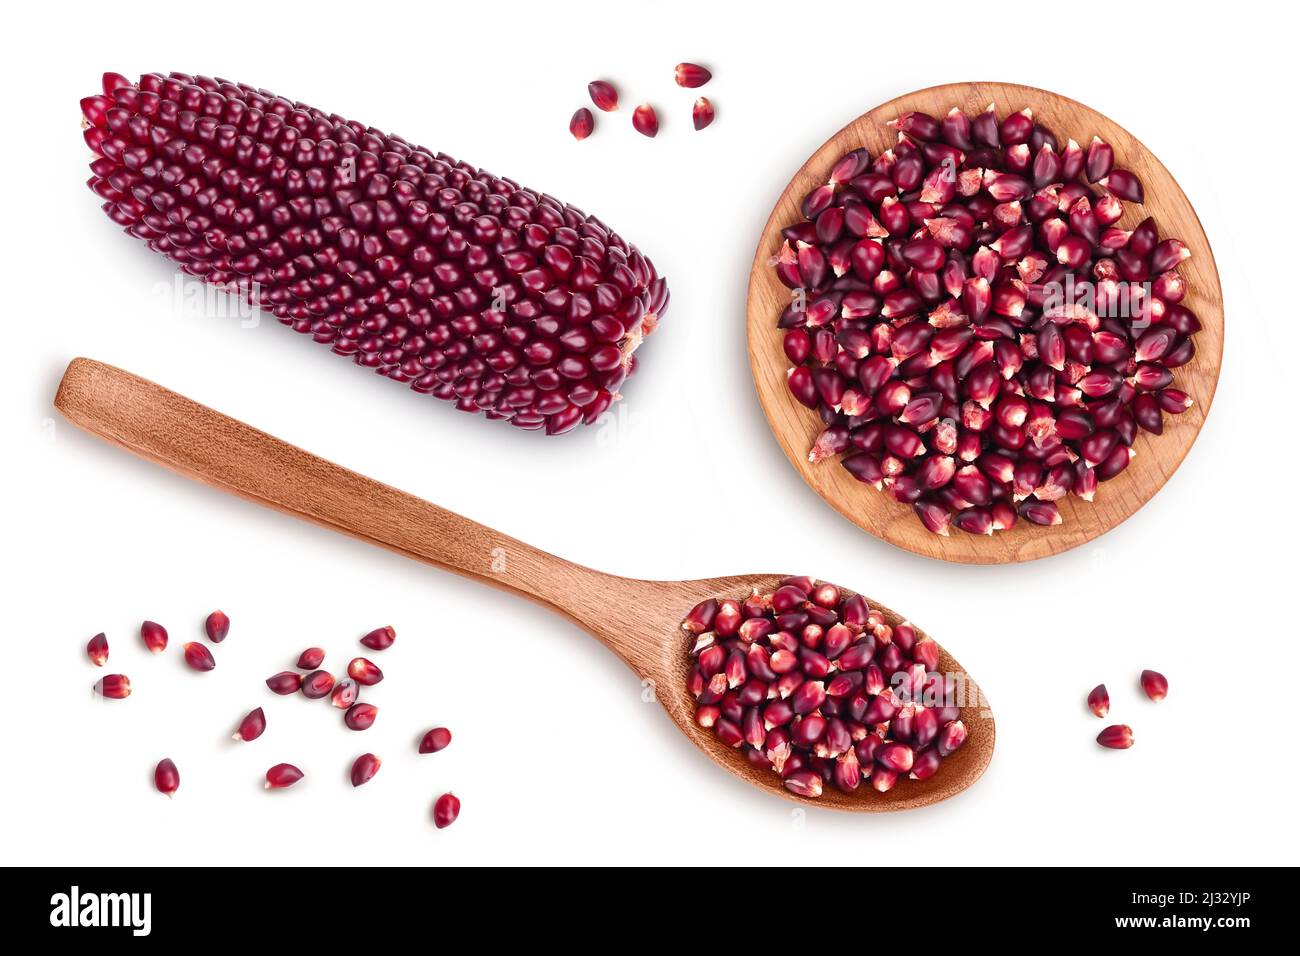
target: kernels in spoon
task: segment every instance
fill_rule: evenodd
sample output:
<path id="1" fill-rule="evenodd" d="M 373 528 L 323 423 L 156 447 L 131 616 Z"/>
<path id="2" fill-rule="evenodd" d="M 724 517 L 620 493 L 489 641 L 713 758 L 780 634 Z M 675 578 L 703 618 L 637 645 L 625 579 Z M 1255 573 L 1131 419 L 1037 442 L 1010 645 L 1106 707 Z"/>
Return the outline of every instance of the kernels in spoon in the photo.
<path id="1" fill-rule="evenodd" d="M 828 783 L 843 793 L 863 792 L 862 779 L 870 780 L 872 791 L 885 792 L 902 779 L 925 780 L 940 771 L 942 758 L 962 745 L 966 735 L 957 707 L 944 697 L 953 681 L 938 672 L 939 646 L 905 621 L 891 621 L 859 595 L 845 595 L 841 589 L 800 575 L 783 578 L 770 593 L 705 599 L 692 609 L 699 626 L 706 626 L 710 617 L 716 630 L 684 635 L 689 658 L 688 691 L 695 697 L 694 722 L 728 747 L 738 749 L 749 765 L 778 775 L 790 792 L 814 799 Z M 730 616 L 726 637 L 717 633 L 717 616 Z M 889 683 L 904 680 L 898 695 Z"/>

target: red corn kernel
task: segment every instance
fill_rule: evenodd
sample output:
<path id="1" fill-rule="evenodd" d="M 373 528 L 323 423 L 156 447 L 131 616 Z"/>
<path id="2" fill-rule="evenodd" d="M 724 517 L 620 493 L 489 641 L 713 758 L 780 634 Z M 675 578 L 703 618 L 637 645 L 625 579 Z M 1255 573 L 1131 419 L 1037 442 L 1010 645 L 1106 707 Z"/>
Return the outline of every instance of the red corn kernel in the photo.
<path id="1" fill-rule="evenodd" d="M 798 666 L 798 659 L 794 652 L 781 648 L 772 652 L 768 661 L 768 665 L 775 674 L 786 674 L 795 670 Z"/>
<path id="2" fill-rule="evenodd" d="M 350 772 L 350 776 L 353 787 L 358 787 L 372 779 L 381 767 L 382 760 L 372 753 L 365 753 L 356 758 Z"/>
<path id="3" fill-rule="evenodd" d="M 717 614 L 714 624 L 714 631 L 718 638 L 725 638 L 736 635 L 743 621 L 743 614 L 739 602 L 727 598 L 719 603 Z"/>
<path id="4" fill-rule="evenodd" d="M 1100 481 L 1106 481 L 1112 479 L 1125 470 L 1136 453 L 1132 448 L 1121 445 L 1117 445 L 1105 459 L 1096 468 L 1097 476 Z"/>
<path id="5" fill-rule="evenodd" d="M 925 638 L 917 642 L 911 652 L 914 660 L 921 664 L 929 671 L 937 670 L 939 659 L 938 644 L 932 640 Z M 895 638 L 899 630 L 895 629 Z"/>
<path id="6" fill-rule="evenodd" d="M 827 583 L 822 583 L 813 590 L 812 597 L 813 602 L 822 608 L 833 609 L 839 605 L 841 598 L 841 593 L 839 588 L 833 584 Z"/>
<path id="7" fill-rule="evenodd" d="M 695 642 L 691 650 L 692 656 L 699 657 L 706 651 L 715 646 L 717 639 L 715 634 L 711 632 L 706 632 L 695 637 Z"/>
<path id="8" fill-rule="evenodd" d="M 887 122 L 887 126 L 920 141 L 927 142 L 932 142 L 940 137 L 942 130 L 940 123 L 933 117 L 923 112 L 913 110 Z"/>
<path id="9" fill-rule="evenodd" d="M 99 696 L 110 699 L 124 699 L 130 695 L 131 691 L 130 679 L 126 675 L 116 674 L 111 674 L 103 676 L 94 686 L 94 692 Z"/>
<path id="10" fill-rule="evenodd" d="M 848 749 L 837 758 L 833 776 L 837 787 L 845 792 L 851 792 L 857 789 L 861 782 L 862 776 L 861 766 L 853 749 Z"/>
<path id="11" fill-rule="evenodd" d="M 185 662 L 188 666 L 197 671 L 203 672 L 210 671 L 215 668 L 215 659 L 205 645 L 195 642 L 189 642 L 183 646 Z"/>
<path id="12" fill-rule="evenodd" d="M 304 777 L 303 772 L 293 764 L 281 763 L 271 767 L 266 771 L 264 789 L 278 789 L 290 787 Z"/>
<path id="13" fill-rule="evenodd" d="M 112 100 L 105 96 L 93 96 L 84 98 L 80 102 L 84 118 L 90 127 L 103 126 L 107 110 L 112 104 Z"/>
<path id="14" fill-rule="evenodd" d="M 141 636 L 147 648 L 154 654 L 160 653 L 166 648 L 168 641 L 168 634 L 165 628 L 158 624 L 150 621 L 144 621 L 141 626 Z"/>
<path id="15" fill-rule="evenodd" d="M 347 710 L 356 702 L 359 694 L 359 686 L 355 680 L 345 678 L 336 682 L 331 695 L 331 705 L 337 708 Z"/>
<path id="16" fill-rule="evenodd" d="M 1097 478 L 1095 470 L 1082 460 L 1075 462 L 1075 478 L 1072 490 L 1075 495 L 1086 501 L 1093 501 L 1097 486 Z"/>
<path id="17" fill-rule="evenodd" d="M 924 526 L 930 531 L 944 537 L 949 536 L 948 528 L 951 520 L 951 511 L 933 502 L 918 501 L 913 505 Z"/>
<path id="18" fill-rule="evenodd" d="M 1134 741 L 1132 730 L 1128 725 L 1111 725 L 1101 731 L 1097 738 L 1097 742 L 1104 747 L 1112 749 L 1127 749 L 1131 747 Z"/>
<path id="19" fill-rule="evenodd" d="M 324 649 L 317 647 L 309 647 L 301 653 L 296 665 L 300 669 L 311 671 L 319 668 L 326 656 Z"/>
<path id="20" fill-rule="evenodd" d="M 651 138 L 655 137 L 659 130 L 659 123 L 656 112 L 651 105 L 647 103 L 639 106 L 634 110 L 632 120 L 634 128 L 641 134 Z"/>
<path id="21" fill-rule="evenodd" d="M 618 95 L 613 85 L 605 81 L 598 80 L 589 83 L 588 88 L 589 94 L 594 104 L 599 109 L 606 112 L 615 111 L 618 107 Z"/>
<path id="22" fill-rule="evenodd" d="M 1073 138 L 1067 140 L 1066 147 L 1062 151 L 1061 178 L 1066 181 L 1075 180 L 1083 170 L 1085 158 L 1082 148 Z"/>
<path id="23" fill-rule="evenodd" d="M 1167 696 L 1168 686 L 1167 679 L 1161 674 L 1152 670 L 1144 670 L 1141 674 L 1140 683 L 1145 694 L 1154 702 L 1162 701 Z"/>
<path id="24" fill-rule="evenodd" d="M 1022 501 L 1017 509 L 1019 514 L 1035 524 L 1046 526 L 1060 525 L 1062 519 L 1055 501 L 1041 501 L 1031 497 Z"/>
<path id="25" fill-rule="evenodd" d="M 809 599 L 808 589 L 794 584 L 783 584 L 772 595 L 772 608 L 778 615 L 793 611 Z"/>
<path id="26" fill-rule="evenodd" d="M 694 130 L 702 130 L 711 124 L 715 117 L 715 109 L 709 98 L 701 97 L 695 101 L 692 114 Z"/>
<path id="27" fill-rule="evenodd" d="M 917 755 L 908 777 L 919 781 L 929 779 L 939 770 L 942 758 L 937 749 L 932 747 Z"/>
<path id="28" fill-rule="evenodd" d="M 236 732 L 232 735 L 232 739 L 247 742 L 254 740 L 261 736 L 266 728 L 266 721 L 263 709 L 259 707 L 249 712 L 242 720 Z"/>
<path id="29" fill-rule="evenodd" d="M 433 817 L 436 828 L 441 829 L 451 825 L 459 815 L 461 804 L 458 798 L 448 791 L 436 799 L 433 809 Z"/>
<path id="30" fill-rule="evenodd" d="M 1114 169 L 1110 174 L 1099 181 L 1100 185 L 1123 200 L 1140 203 L 1144 202 L 1143 190 L 1140 182 L 1134 174 L 1126 170 Z"/>
<path id="31" fill-rule="evenodd" d="M 445 748 L 450 743 L 452 735 L 448 729 L 443 727 L 430 729 L 423 737 L 419 745 L 419 753 L 424 754 L 437 752 Z"/>
<path id="32" fill-rule="evenodd" d="M 1011 146 L 1028 142 L 1034 127 L 1032 109 L 1026 108 L 1010 114 L 1003 121 L 998 132 L 1002 146 Z"/>
<path id="33" fill-rule="evenodd" d="M 345 712 L 344 723 L 349 729 L 358 731 L 365 730 L 372 726 L 377 716 L 378 710 L 376 706 L 368 703 L 355 703 Z"/>
<path id="34" fill-rule="evenodd" d="M 911 747 L 902 743 L 889 743 L 878 749 L 876 756 L 876 761 L 894 772 L 905 773 L 911 770 L 914 759 L 914 753 Z"/>
<path id="35" fill-rule="evenodd" d="M 687 615 L 681 625 L 681 629 L 692 635 L 699 635 L 709 631 L 714 627 L 719 609 L 719 603 L 715 598 L 710 598 L 696 605 Z"/>
<path id="36" fill-rule="evenodd" d="M 1000 500 L 992 502 L 990 509 L 993 531 L 1005 530 L 1014 526 L 1019 518 L 1018 513 L 1015 508 L 1010 502 Z"/>
<path id="37" fill-rule="evenodd" d="M 809 749 L 815 747 L 826 733 L 826 719 L 819 714 L 802 714 L 800 719 L 790 725 L 790 734 L 792 734 L 792 743 L 798 747 Z"/>
<path id="38" fill-rule="evenodd" d="M 319 699 L 330 695 L 335 683 L 335 678 L 329 672 L 322 670 L 316 670 L 303 677 L 301 684 L 301 694 L 310 699 Z"/>
<path id="39" fill-rule="evenodd" d="M 1152 251 L 1151 262 L 1151 272 L 1157 275 L 1169 272 L 1192 255 L 1189 249 L 1179 239 L 1169 238 L 1158 243 Z"/>
<path id="40" fill-rule="evenodd" d="M 675 80 L 678 85 L 685 88 L 697 88 L 707 83 L 711 78 L 711 72 L 705 68 L 696 64 L 684 62 L 678 64 L 675 68 Z"/>
<path id="41" fill-rule="evenodd" d="M 364 658 L 354 658 L 348 665 L 348 675 L 359 684 L 369 686 L 379 683 L 383 678 L 383 673 L 374 663 Z"/>
<path id="42" fill-rule="evenodd" d="M 725 745 L 731 747 L 740 747 L 744 740 L 744 735 L 740 727 L 734 722 L 721 716 L 714 726 L 714 731 L 719 740 Z"/>
<path id="43" fill-rule="evenodd" d="M 90 639 L 86 647 L 86 652 L 89 659 L 95 666 L 103 666 L 107 662 L 109 654 L 108 642 L 104 633 L 99 633 Z"/>
<path id="44" fill-rule="evenodd" d="M 992 515 L 989 509 L 981 507 L 971 507 L 958 512 L 952 518 L 952 525 L 970 534 L 982 535 L 991 535 L 993 531 Z"/>
<path id="45" fill-rule="evenodd" d="M 876 766 L 873 771 L 871 777 L 871 784 L 874 789 L 881 793 L 888 792 L 895 785 L 899 772 L 883 766 Z"/>
<path id="46" fill-rule="evenodd" d="M 770 618 L 746 618 L 736 632 L 742 644 L 749 644 L 776 630 L 776 626 Z M 772 609 L 768 606 L 767 609 L 759 610 L 758 614 L 765 614 Z M 750 598 L 744 603 L 748 605 L 758 598 Z M 770 595 L 767 600 L 772 600 Z"/>
<path id="47" fill-rule="evenodd" d="M 967 730 L 962 720 L 955 720 L 946 724 L 940 731 L 936 740 L 936 746 L 941 756 L 946 757 L 963 745 L 967 738 Z"/>
<path id="48" fill-rule="evenodd" d="M 569 126 L 569 131 L 577 141 L 581 141 L 587 138 L 592 132 L 594 128 L 594 117 L 590 110 L 584 107 L 579 109 L 573 114 Z"/>
<path id="49" fill-rule="evenodd" d="M 1092 713 L 1099 718 L 1105 718 L 1109 712 L 1110 702 L 1108 692 L 1104 684 L 1100 684 L 1089 693 L 1087 700 L 1088 706 Z"/>
<path id="50" fill-rule="evenodd" d="M 116 90 L 131 87 L 132 85 L 129 80 L 121 74 L 114 72 L 106 72 L 102 74 L 102 88 L 105 96 L 112 97 Z"/>
<path id="51" fill-rule="evenodd" d="M 180 781 L 179 773 L 175 764 L 170 758 L 165 758 L 156 765 L 154 776 L 155 786 L 157 790 L 170 798 L 178 789 Z"/>
<path id="52" fill-rule="evenodd" d="M 1096 183 L 1110 173 L 1113 166 L 1113 151 L 1109 144 L 1094 136 L 1087 152 L 1085 163 L 1085 171 L 1089 182 Z"/>
<path id="53" fill-rule="evenodd" d="M 791 697 L 791 704 L 797 714 L 808 714 L 822 706 L 825 700 L 824 684 L 818 680 L 808 680 L 802 682 Z"/>
<path id="54" fill-rule="evenodd" d="M 783 780 L 786 789 L 799 796 L 809 798 L 815 798 L 820 797 L 823 791 L 823 780 L 820 774 L 812 771 L 800 770 L 792 773 Z"/>
<path id="55" fill-rule="evenodd" d="M 228 616 L 219 609 L 210 613 L 206 619 L 204 627 L 207 638 L 214 643 L 221 643 L 228 635 L 230 624 Z"/>
<path id="56" fill-rule="evenodd" d="M 359 640 L 362 645 L 376 651 L 390 648 L 395 641 L 395 629 L 389 625 L 371 631 Z"/>
<path id="57" fill-rule="evenodd" d="M 745 654 L 737 648 L 729 653 L 723 672 L 726 676 L 729 689 L 734 690 L 745 683 L 748 675 L 745 663 Z"/>
<path id="58" fill-rule="evenodd" d="M 950 110 L 941 123 L 941 134 L 944 142 L 953 147 L 962 150 L 969 150 L 974 148 L 974 142 L 971 138 L 971 124 L 969 118 L 955 106 Z"/>
<path id="59" fill-rule="evenodd" d="M 1171 270 L 1157 276 L 1153 281 L 1152 292 L 1159 299 L 1169 304 L 1176 304 L 1182 301 L 1187 293 L 1187 286 L 1185 278 L 1178 273 Z"/>
<path id="60" fill-rule="evenodd" d="M 285 671 L 269 677 L 265 682 L 269 689 L 279 695 L 287 695 L 297 693 L 301 686 L 301 676 L 295 672 Z"/>

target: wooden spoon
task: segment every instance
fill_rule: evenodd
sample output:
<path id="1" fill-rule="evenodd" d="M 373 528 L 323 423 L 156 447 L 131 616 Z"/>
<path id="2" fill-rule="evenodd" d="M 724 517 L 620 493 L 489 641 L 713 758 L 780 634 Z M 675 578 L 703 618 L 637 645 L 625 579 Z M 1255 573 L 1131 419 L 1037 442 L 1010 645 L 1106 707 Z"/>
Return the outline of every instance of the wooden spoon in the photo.
<path id="1" fill-rule="evenodd" d="M 755 589 L 772 592 L 781 575 L 758 574 L 685 581 L 644 581 L 608 575 L 556 557 L 437 506 L 319 458 L 126 371 L 80 357 L 69 364 L 56 395 L 54 406 L 77 427 L 182 474 L 251 500 L 456 573 L 527 597 L 571 619 L 613 651 L 651 688 L 679 729 L 714 761 L 751 784 L 788 799 L 843 810 L 868 811 L 902 810 L 931 804 L 960 792 L 978 779 L 992 757 L 995 723 L 974 682 L 946 652 L 941 652 L 939 670 L 954 675 L 966 688 L 961 716 L 969 731 L 967 743 L 944 761 L 938 773 L 925 782 L 902 780 L 893 790 L 880 795 L 864 783 L 852 797 L 830 788 L 816 801 L 801 800 L 785 790 L 774 771 L 756 768 L 694 721 L 694 702 L 686 690 L 689 642 L 679 625 L 692 606 L 711 596 L 747 596 Z M 899 624 L 900 617 L 881 606 L 888 623 Z"/>
<path id="2" fill-rule="evenodd" d="M 758 396 L 773 432 L 794 467 L 814 491 L 856 525 L 893 545 L 930 557 L 966 563 L 1012 563 L 1057 554 L 1090 541 L 1130 517 L 1165 484 L 1190 450 L 1213 401 L 1222 356 L 1224 325 L 1222 294 L 1211 248 L 1193 208 L 1170 173 L 1141 142 L 1105 116 L 1057 93 L 1006 83 L 959 83 L 929 88 L 898 97 L 861 116 L 833 136 L 800 169 L 780 197 L 760 238 L 751 274 L 748 303 L 748 336 L 751 364 Z M 1021 519 L 1014 528 L 985 537 L 953 530 L 948 538 L 929 533 L 909 507 L 857 481 L 834 459 L 810 465 L 806 455 L 823 426 L 816 413 L 795 402 L 786 385 L 787 362 L 776 322 L 791 296 L 768 263 L 782 245 L 781 229 L 799 220 L 802 197 L 826 181 L 832 165 L 848 151 L 865 145 L 874 156 L 896 143 L 897 133 L 884 124 L 915 109 L 942 119 L 954 105 L 973 117 L 995 102 L 999 118 L 1025 107 L 1064 144 L 1071 137 L 1086 149 L 1095 134 L 1113 146 L 1116 166 L 1136 173 L 1144 185 L 1145 204 L 1127 203 L 1119 227 L 1130 230 L 1149 215 L 1154 217 L 1162 237 L 1181 238 L 1193 255 L 1178 269 L 1187 281 L 1185 304 L 1204 324 L 1194 340 L 1197 352 L 1192 362 L 1175 370 L 1174 385 L 1191 395 L 1195 404 L 1183 414 L 1164 416 L 1164 434 L 1155 437 L 1141 430 L 1133 446 L 1138 455 L 1121 475 L 1101 484 L 1091 504 L 1071 495 L 1057 502 L 1063 521 L 1059 526 L 1042 527 Z"/>

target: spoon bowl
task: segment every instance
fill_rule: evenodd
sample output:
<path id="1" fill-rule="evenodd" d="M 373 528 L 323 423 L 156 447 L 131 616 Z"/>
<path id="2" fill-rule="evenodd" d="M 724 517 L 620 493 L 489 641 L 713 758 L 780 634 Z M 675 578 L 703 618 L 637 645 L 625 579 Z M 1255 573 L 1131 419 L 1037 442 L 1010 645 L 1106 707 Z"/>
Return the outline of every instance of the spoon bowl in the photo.
<path id="1" fill-rule="evenodd" d="M 679 625 L 693 606 L 710 597 L 740 597 L 773 591 L 782 575 L 758 574 L 683 581 L 649 581 L 605 574 L 542 551 L 447 510 L 319 458 L 131 373 L 85 358 L 69 363 L 53 404 L 73 424 L 101 438 L 189 477 L 258 503 L 530 599 L 565 616 L 600 640 L 638 675 L 681 731 L 716 763 L 755 786 L 802 804 L 863 812 L 910 809 L 943 800 L 970 786 L 983 772 L 992 755 L 996 727 L 976 684 L 942 648 L 938 671 L 952 675 L 963 690 L 961 716 L 969 731 L 966 743 L 944 761 L 938 773 L 926 781 L 903 780 L 883 795 L 864 784 L 852 795 L 827 787 L 821 797 L 811 801 L 789 793 L 773 770 L 755 767 L 694 720 L 695 703 L 687 689 L 690 641 Z M 903 618 L 870 600 L 892 626 Z"/>
<path id="2" fill-rule="evenodd" d="M 962 688 L 960 718 L 968 729 L 967 743 L 944 759 L 938 773 L 926 781 L 902 779 L 887 793 L 876 793 L 865 779 L 854 794 L 847 794 L 828 784 L 819 798 L 809 800 L 790 793 L 774 771 L 749 764 L 738 749 L 723 744 L 711 729 L 700 727 L 694 717 L 696 705 L 686 688 L 692 660 L 687 652 L 691 642 L 679 626 L 689 609 L 709 597 L 742 598 L 754 593 L 772 593 L 785 575 L 755 574 L 686 581 L 645 581 L 617 578 L 612 580 L 633 585 L 637 591 L 648 590 L 652 600 L 642 608 L 641 631 L 611 635 L 606 631 L 583 625 L 645 680 L 652 680 L 657 699 L 682 733 L 719 765 L 754 786 L 797 803 L 845 811 L 862 812 L 898 811 L 925 806 L 956 795 L 980 778 L 992 757 L 996 733 L 994 718 L 975 681 L 940 644 L 938 672 L 952 676 Z M 908 620 L 865 595 L 869 605 L 881 611 L 890 627 Z M 918 638 L 929 636 L 914 624 Z M 845 598 L 857 592 L 841 587 Z"/>

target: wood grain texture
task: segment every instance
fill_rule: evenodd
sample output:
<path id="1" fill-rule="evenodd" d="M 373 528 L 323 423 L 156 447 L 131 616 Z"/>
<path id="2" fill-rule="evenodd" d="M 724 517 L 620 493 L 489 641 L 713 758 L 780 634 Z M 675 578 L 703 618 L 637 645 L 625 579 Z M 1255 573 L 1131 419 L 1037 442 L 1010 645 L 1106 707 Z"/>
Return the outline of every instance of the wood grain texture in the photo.
<path id="1" fill-rule="evenodd" d="M 1169 480 L 1192 446 L 1212 403 L 1222 358 L 1224 317 L 1219 279 L 1208 240 L 1190 203 L 1166 168 L 1134 136 L 1098 112 L 1058 94 L 1025 86 L 990 82 L 951 84 L 909 93 L 876 108 L 852 122 L 824 144 L 796 174 L 779 199 L 759 241 L 750 278 L 747 321 L 750 358 L 758 397 L 776 438 L 797 471 L 814 491 L 852 522 L 885 541 L 920 555 L 964 563 L 1011 563 L 1057 554 L 1096 538 L 1134 514 Z M 875 156 L 896 142 L 896 133 L 884 124 L 903 113 L 917 109 L 941 118 L 955 105 L 973 117 L 994 102 L 1000 118 L 1027 105 L 1062 144 L 1071 137 L 1086 148 L 1094 134 L 1113 145 L 1116 166 L 1131 170 L 1143 181 L 1146 203 L 1126 205 L 1119 227 L 1131 229 L 1147 216 L 1155 217 L 1161 236 L 1181 238 L 1193 255 L 1179 267 L 1189 286 L 1184 303 L 1204 324 L 1194 340 L 1198 351 L 1192 362 L 1175 371 L 1175 386 L 1188 392 L 1196 404 L 1182 415 L 1165 417 L 1164 434 L 1155 437 L 1141 430 L 1133 446 L 1137 456 L 1122 475 L 1101 484 L 1092 504 L 1070 495 L 1058 502 L 1063 524 L 1048 528 L 1020 520 L 1013 529 L 986 537 L 953 530 L 948 538 L 926 532 L 911 508 L 852 478 L 834 459 L 810 465 L 806 455 L 822 426 L 816 413 L 795 402 L 786 385 L 787 362 L 776 322 L 791 295 L 768 264 L 782 245 L 781 229 L 801 219 L 800 205 L 807 192 L 826 182 L 833 162 L 852 149 L 864 146 Z"/>
<path id="2" fill-rule="evenodd" d="M 772 771 L 759 771 L 693 721 L 694 703 L 686 692 L 689 643 L 680 628 L 681 619 L 695 604 L 709 596 L 748 595 L 752 589 L 773 590 L 779 574 L 757 574 L 684 581 L 644 581 L 613 576 L 566 561 L 437 506 L 329 462 L 130 373 L 87 359 L 74 359 L 64 374 L 54 404 L 73 425 L 188 477 L 277 510 L 534 600 L 580 625 L 621 658 L 644 681 L 653 682 L 654 694 L 678 728 L 718 764 L 755 786 L 801 804 L 853 811 L 901 810 L 931 804 L 964 790 L 982 774 L 992 755 L 996 725 L 975 683 L 944 650 L 939 670 L 956 675 L 966 686 L 962 716 L 969 730 L 969 741 L 927 782 L 905 780 L 884 796 L 864 787 L 852 798 L 832 790 L 816 801 L 801 800 L 786 791 Z M 881 608 L 891 624 L 901 620 L 891 611 Z"/>

